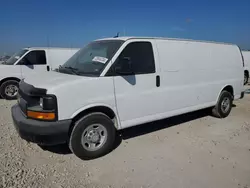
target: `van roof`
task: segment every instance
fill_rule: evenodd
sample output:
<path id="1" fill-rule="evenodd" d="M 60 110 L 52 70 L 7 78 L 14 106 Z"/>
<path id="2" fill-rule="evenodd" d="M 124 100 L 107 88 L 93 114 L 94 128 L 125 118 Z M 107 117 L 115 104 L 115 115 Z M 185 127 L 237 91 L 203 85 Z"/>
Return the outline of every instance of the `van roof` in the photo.
<path id="1" fill-rule="evenodd" d="M 69 48 L 55 47 L 28 47 L 23 49 L 32 50 L 47 50 L 49 49 L 60 50 L 58 49 L 62 50 L 77 49 L 81 49 L 79 48 Z"/>
<path id="2" fill-rule="evenodd" d="M 130 36 L 132 37 L 126 36 L 122 36 L 124 37 L 108 38 L 99 39 L 96 41 L 101 40 L 122 40 L 126 41 L 130 39 L 154 39 L 167 40 L 171 40 L 186 41 L 200 42 L 211 43 L 219 44 L 232 45 L 237 45 L 235 44 L 230 43 L 218 42 L 212 41 L 198 40 L 188 39 L 176 38 L 172 38 L 156 37 L 136 37 Z"/>

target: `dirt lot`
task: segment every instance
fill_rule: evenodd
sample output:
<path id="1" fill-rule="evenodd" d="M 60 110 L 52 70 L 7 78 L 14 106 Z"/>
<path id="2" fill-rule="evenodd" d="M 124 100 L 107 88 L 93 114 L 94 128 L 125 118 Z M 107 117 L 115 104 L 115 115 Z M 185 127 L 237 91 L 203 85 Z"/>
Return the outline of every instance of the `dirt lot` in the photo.
<path id="1" fill-rule="evenodd" d="M 134 128 L 122 132 L 122 141 L 117 143 L 116 149 L 111 153 L 101 158 L 89 161 L 82 161 L 69 152 L 66 146 L 42 148 L 34 144 L 21 140 L 14 129 L 10 115 L 10 107 L 15 103 L 0 99 L 0 187 L 20 187 L 24 188 L 28 187 L 33 188 L 42 187 L 65 188 L 74 187 L 78 188 L 83 187 L 98 187 L 102 188 L 109 187 L 118 187 L 131 188 L 135 187 L 184 188 L 246 188 L 250 187 L 250 94 L 246 94 L 245 98 L 234 103 L 235 105 L 230 116 L 225 119 L 217 119 L 210 116 L 206 111 L 202 111 L 144 125 Z"/>

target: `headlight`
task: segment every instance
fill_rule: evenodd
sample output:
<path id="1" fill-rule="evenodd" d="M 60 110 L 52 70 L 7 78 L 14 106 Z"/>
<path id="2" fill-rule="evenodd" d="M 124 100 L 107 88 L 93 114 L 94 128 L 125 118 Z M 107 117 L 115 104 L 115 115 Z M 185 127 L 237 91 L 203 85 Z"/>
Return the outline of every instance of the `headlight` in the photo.
<path id="1" fill-rule="evenodd" d="M 37 103 L 37 101 L 35 106 L 31 106 L 27 108 L 27 117 L 34 119 L 45 120 L 50 120 L 48 121 L 56 120 L 57 118 L 57 100 L 56 96 L 52 95 L 48 95 L 39 98 L 39 108 Z"/>
<path id="2" fill-rule="evenodd" d="M 56 97 L 52 96 L 47 96 L 40 98 L 40 106 L 41 106 L 43 110 L 55 110 L 57 108 L 56 104 L 57 106 L 56 101 Z"/>

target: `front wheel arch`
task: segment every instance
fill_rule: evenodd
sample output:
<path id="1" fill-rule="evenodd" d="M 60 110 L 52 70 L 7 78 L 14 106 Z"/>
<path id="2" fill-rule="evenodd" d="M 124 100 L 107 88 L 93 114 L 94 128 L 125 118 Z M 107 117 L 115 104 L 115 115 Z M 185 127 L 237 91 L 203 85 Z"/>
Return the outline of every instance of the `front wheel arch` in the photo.
<path id="1" fill-rule="evenodd" d="M 113 122 L 114 123 L 114 127 L 118 130 L 120 129 L 120 123 L 118 115 L 116 114 L 114 110 L 109 107 L 102 105 L 94 105 L 96 106 L 91 106 L 87 107 L 76 113 L 72 116 L 72 122 L 71 126 L 69 130 L 69 135 L 70 135 L 74 127 L 75 123 L 76 122 L 81 118 L 91 113 L 99 112 L 104 114 L 110 118 Z"/>
<path id="2" fill-rule="evenodd" d="M 9 77 L 2 79 L 0 82 L 0 87 L 4 82 L 12 80 L 19 82 L 21 81 L 21 79 L 16 77 Z"/>

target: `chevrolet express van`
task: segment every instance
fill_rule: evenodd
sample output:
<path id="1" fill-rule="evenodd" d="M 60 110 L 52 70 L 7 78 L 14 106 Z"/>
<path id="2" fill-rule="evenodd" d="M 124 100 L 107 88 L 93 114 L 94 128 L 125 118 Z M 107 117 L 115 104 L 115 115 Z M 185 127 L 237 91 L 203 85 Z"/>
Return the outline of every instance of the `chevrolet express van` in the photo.
<path id="1" fill-rule="evenodd" d="M 12 116 L 16 129 L 21 137 L 28 141 L 46 145 L 53 145 L 67 142 L 72 152 L 81 159 L 91 159 L 105 155 L 112 150 L 117 130 L 194 111 L 211 107 L 214 115 L 220 118 L 224 118 L 228 116 L 231 110 L 233 100 L 243 98 L 243 61 L 241 52 L 237 45 L 177 39 L 124 37 L 97 40 L 92 42 L 79 51 L 60 67 L 58 71 L 42 72 L 34 77 L 27 77 L 20 83 L 18 103 L 12 107 Z"/>
<path id="2" fill-rule="evenodd" d="M 57 68 L 68 60 L 71 56 L 75 54 L 79 49 L 71 48 L 51 48 L 34 47 L 30 48 L 25 48 L 16 53 L 11 57 L 0 65 L 0 94 L 2 98 L 11 100 L 17 98 L 18 89 L 18 85 L 19 81 L 27 76 L 27 75 L 36 74 L 42 71 L 49 71 Z"/>
<path id="3" fill-rule="evenodd" d="M 243 56 L 244 60 L 244 84 L 246 85 L 248 83 L 249 77 L 250 61 L 250 51 L 242 51 Z"/>

